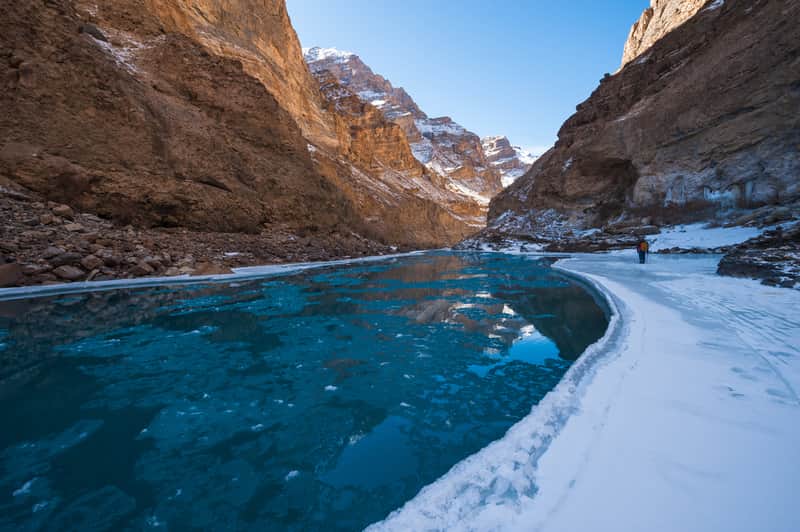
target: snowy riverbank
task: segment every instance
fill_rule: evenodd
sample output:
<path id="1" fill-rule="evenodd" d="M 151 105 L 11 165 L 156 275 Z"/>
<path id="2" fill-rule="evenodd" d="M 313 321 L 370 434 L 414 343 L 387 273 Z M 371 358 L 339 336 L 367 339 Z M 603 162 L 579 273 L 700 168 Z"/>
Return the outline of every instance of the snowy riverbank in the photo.
<path id="1" fill-rule="evenodd" d="M 375 524 L 375 530 L 441 529 L 462 530 L 627 531 L 650 530 L 800 531 L 795 490 L 800 473 L 800 347 L 800 291 L 766 287 L 754 281 L 716 276 L 717 256 L 653 256 L 649 265 L 637 265 L 631 251 L 605 255 L 579 255 L 557 266 L 586 277 L 607 292 L 618 313 L 605 337 L 582 356 L 557 388 L 503 438 L 459 464 L 382 523 Z"/>

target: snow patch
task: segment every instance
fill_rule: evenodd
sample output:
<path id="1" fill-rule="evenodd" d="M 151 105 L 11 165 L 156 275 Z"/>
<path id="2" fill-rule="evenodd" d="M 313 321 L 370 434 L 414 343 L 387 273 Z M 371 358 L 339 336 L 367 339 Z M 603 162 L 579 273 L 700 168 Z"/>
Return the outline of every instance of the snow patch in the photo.
<path id="1" fill-rule="evenodd" d="M 694 223 L 696 224 L 679 225 L 665 229 L 659 234 L 648 238 L 651 243 L 650 248 L 653 252 L 676 247 L 686 249 L 698 248 L 709 249 L 734 245 L 758 236 L 765 230 L 754 227 L 709 227 L 704 223 Z"/>
<path id="2" fill-rule="evenodd" d="M 307 63 L 311 63 L 328 60 L 332 60 L 339 63 L 345 62 L 356 54 L 334 48 L 311 47 L 309 48 L 303 48 L 302 51 L 305 59 Z"/>

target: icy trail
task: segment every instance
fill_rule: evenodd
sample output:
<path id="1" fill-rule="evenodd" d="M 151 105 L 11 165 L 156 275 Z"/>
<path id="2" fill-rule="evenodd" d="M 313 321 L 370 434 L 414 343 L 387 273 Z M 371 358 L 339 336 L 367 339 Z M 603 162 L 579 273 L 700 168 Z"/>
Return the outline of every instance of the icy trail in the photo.
<path id="1" fill-rule="evenodd" d="M 613 321 L 608 335 L 576 363 L 559 386 L 503 438 L 459 464 L 382 523 L 374 525 L 375 530 L 448 530 L 639 531 L 800 531 L 797 491 L 800 469 L 800 291 L 767 287 L 753 281 L 720 277 L 714 273 L 719 257 L 653 256 L 650 264 L 642 266 L 628 253 L 577 256 L 558 264 L 564 269 L 581 274 L 609 292 L 621 319 Z"/>

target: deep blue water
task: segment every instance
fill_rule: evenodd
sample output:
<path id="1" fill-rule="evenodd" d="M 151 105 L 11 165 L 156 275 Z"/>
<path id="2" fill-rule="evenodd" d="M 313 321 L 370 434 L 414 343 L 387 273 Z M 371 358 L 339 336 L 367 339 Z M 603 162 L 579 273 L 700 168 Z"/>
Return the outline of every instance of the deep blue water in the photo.
<path id="1" fill-rule="evenodd" d="M 553 387 L 584 348 L 602 335 L 607 325 L 606 309 L 579 282 L 549 268 L 549 262 L 516 256 L 439 252 L 246 281 L 118 290 L 0 302 L 0 530 L 356 530 L 387 515 L 458 462 L 502 435 Z"/>

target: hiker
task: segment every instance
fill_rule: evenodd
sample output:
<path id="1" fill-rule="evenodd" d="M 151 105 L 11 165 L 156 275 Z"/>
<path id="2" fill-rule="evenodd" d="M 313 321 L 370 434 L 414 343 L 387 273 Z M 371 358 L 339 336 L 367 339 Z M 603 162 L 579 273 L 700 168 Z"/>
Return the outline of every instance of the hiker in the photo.
<path id="1" fill-rule="evenodd" d="M 639 258 L 639 263 L 643 265 L 646 261 L 646 257 L 649 251 L 649 244 L 646 239 L 642 238 L 641 237 L 637 245 L 637 250 Z"/>

